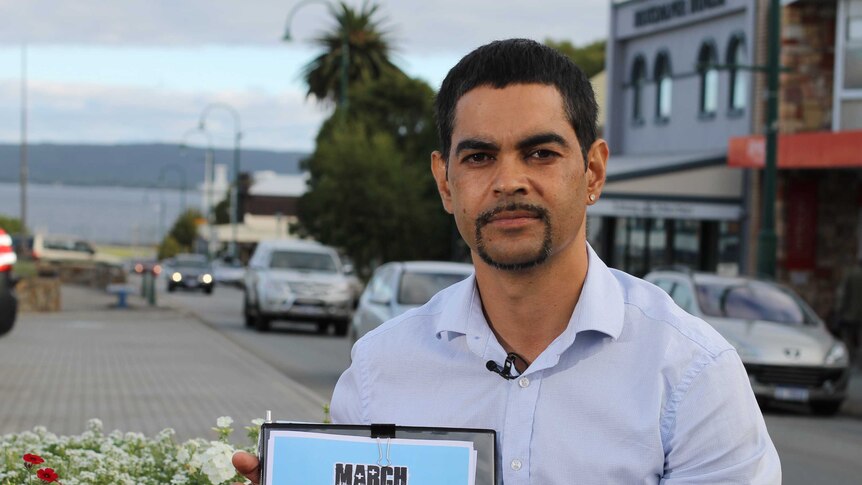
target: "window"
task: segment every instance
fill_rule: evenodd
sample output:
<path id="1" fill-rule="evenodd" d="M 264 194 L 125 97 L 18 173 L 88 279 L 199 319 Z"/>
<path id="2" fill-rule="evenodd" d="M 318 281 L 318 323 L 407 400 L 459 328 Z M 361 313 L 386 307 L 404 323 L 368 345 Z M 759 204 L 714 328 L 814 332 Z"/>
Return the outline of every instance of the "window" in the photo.
<path id="1" fill-rule="evenodd" d="M 727 63 L 729 67 L 730 86 L 729 107 L 731 111 L 741 111 L 747 106 L 747 75 L 744 67 L 740 70 L 740 66 L 745 66 L 747 62 L 746 48 L 744 38 L 741 34 L 731 38 L 728 48 L 727 57 Z"/>
<path id="2" fill-rule="evenodd" d="M 642 56 L 638 56 L 635 60 L 632 69 L 631 77 L 632 99 L 632 117 L 635 122 L 643 122 L 642 96 L 643 87 L 645 83 L 647 74 L 646 63 Z"/>
<path id="3" fill-rule="evenodd" d="M 700 76 L 700 113 L 704 115 L 714 115 L 717 109 L 718 91 L 718 83 L 717 52 L 714 44 L 710 42 L 706 42 L 700 46 L 697 63 L 697 69 Z"/>
<path id="4" fill-rule="evenodd" d="M 657 86 L 656 95 L 656 118 L 662 121 L 666 121 L 670 118 L 671 110 L 671 102 L 672 80 L 671 68 L 669 56 L 666 52 L 662 52 L 657 57 L 654 78 Z"/>

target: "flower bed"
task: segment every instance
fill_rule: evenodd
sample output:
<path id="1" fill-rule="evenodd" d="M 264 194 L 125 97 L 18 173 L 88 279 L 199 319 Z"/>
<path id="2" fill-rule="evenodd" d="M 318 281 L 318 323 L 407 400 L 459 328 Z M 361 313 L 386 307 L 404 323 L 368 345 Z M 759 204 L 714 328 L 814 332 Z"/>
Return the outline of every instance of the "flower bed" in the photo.
<path id="1" fill-rule="evenodd" d="M 123 433 L 117 430 L 104 435 L 101 420 L 93 419 L 87 423 L 87 431 L 77 436 L 58 436 L 39 426 L 32 431 L 1 436 L 0 442 L 0 485 L 11 485 L 55 483 L 65 485 L 218 485 L 245 480 L 235 474 L 230 458 L 236 450 L 254 452 L 262 420 L 255 420 L 247 428 L 249 446 L 236 448 L 229 443 L 233 421 L 230 417 L 220 417 L 214 429 L 219 437 L 214 441 L 197 438 L 179 444 L 174 441 L 174 430 L 166 429 L 150 439 L 140 433 Z"/>

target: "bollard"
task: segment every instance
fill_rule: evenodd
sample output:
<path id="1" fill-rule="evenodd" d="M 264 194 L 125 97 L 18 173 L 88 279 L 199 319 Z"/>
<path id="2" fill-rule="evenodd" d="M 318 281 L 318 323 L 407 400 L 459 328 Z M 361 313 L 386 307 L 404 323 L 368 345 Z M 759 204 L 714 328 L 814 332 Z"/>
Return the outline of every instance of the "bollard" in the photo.
<path id="1" fill-rule="evenodd" d="M 147 299 L 150 306 L 156 306 L 156 285 L 155 281 L 156 279 L 154 274 L 149 274 L 148 287 L 148 297 Z"/>

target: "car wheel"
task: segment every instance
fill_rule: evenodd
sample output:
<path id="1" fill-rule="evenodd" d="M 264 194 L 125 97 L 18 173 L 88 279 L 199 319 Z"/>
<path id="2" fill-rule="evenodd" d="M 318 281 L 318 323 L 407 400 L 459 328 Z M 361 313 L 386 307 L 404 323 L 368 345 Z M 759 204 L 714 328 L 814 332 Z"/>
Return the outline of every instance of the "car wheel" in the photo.
<path id="1" fill-rule="evenodd" d="M 816 415 L 821 416 L 832 416 L 838 413 L 844 401 L 821 401 L 819 402 L 812 402 L 811 405 L 812 412 Z"/>
<path id="2" fill-rule="evenodd" d="M 347 335 L 349 326 L 349 322 L 348 321 L 345 321 L 341 322 L 336 322 L 335 325 L 335 335 L 339 336 L 343 336 Z"/>
<path id="3" fill-rule="evenodd" d="M 245 326 L 251 328 L 255 326 L 255 319 L 250 310 L 250 306 L 247 297 L 243 299 L 243 314 Z"/>
<path id="4" fill-rule="evenodd" d="M 174 285 L 168 285 L 167 290 L 170 293 L 174 292 L 176 288 Z"/>
<path id="5" fill-rule="evenodd" d="M 262 314 L 258 308 L 255 314 L 254 324 L 255 328 L 258 332 L 268 332 L 271 327 L 271 322 L 270 318 Z"/>
<path id="6" fill-rule="evenodd" d="M 208 295 L 211 295 L 213 292 L 213 287 L 211 286 L 204 288 L 204 293 Z"/>

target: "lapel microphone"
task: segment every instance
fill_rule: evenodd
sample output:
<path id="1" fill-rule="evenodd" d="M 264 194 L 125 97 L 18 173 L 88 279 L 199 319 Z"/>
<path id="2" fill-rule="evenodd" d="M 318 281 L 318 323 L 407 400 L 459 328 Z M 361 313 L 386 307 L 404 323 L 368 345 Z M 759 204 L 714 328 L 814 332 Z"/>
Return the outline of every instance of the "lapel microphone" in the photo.
<path id="1" fill-rule="evenodd" d="M 521 356 L 513 352 L 509 352 L 502 366 L 501 366 L 492 360 L 486 361 L 486 368 L 490 371 L 495 373 L 508 380 L 514 379 L 517 375 L 513 374 L 514 362 L 516 358 L 524 360 Z"/>

